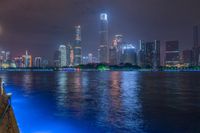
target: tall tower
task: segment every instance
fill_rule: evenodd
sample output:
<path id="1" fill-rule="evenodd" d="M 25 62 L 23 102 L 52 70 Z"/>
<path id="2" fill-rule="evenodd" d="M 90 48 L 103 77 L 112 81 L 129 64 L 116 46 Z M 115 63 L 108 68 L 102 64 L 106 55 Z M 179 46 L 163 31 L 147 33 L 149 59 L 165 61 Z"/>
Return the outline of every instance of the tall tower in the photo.
<path id="1" fill-rule="evenodd" d="M 28 54 L 28 51 L 26 51 L 25 55 L 22 56 L 23 60 L 23 67 L 32 67 L 32 56 Z"/>
<path id="2" fill-rule="evenodd" d="M 193 27 L 193 39 L 194 43 L 193 50 L 193 65 L 198 66 L 200 65 L 200 25 L 197 25 Z"/>
<path id="3" fill-rule="evenodd" d="M 109 56 L 108 51 L 108 17 L 106 13 L 101 13 L 100 16 L 100 32 L 99 30 L 100 36 L 100 49 L 99 47 L 100 51 L 98 52 L 100 52 L 99 59 L 100 63 L 108 63 L 108 54 Z"/>
<path id="4" fill-rule="evenodd" d="M 59 59 L 60 63 L 60 67 L 65 67 L 67 65 L 67 61 L 66 50 L 66 46 L 64 45 L 60 45 L 59 50 L 60 55 Z"/>
<path id="5" fill-rule="evenodd" d="M 160 41 L 159 40 L 155 40 L 153 46 L 153 64 L 152 62 L 153 66 L 153 69 L 157 69 L 160 65 Z"/>
<path id="6" fill-rule="evenodd" d="M 82 62 L 82 54 L 81 39 L 81 26 L 79 25 L 77 26 L 75 26 L 75 37 L 74 52 L 74 65 L 80 65 Z"/>

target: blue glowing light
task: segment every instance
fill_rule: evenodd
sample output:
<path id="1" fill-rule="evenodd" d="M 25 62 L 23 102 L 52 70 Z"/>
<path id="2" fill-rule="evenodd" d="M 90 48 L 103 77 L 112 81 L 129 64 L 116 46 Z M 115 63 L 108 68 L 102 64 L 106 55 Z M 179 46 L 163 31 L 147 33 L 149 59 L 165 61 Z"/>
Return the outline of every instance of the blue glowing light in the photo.
<path id="1" fill-rule="evenodd" d="M 131 44 L 127 44 L 123 46 L 123 48 L 124 50 L 129 49 L 136 49 L 134 48 L 136 47 Z"/>
<path id="2" fill-rule="evenodd" d="M 108 15 L 105 13 L 101 13 L 100 18 L 102 20 L 106 20 L 107 22 L 108 18 Z"/>

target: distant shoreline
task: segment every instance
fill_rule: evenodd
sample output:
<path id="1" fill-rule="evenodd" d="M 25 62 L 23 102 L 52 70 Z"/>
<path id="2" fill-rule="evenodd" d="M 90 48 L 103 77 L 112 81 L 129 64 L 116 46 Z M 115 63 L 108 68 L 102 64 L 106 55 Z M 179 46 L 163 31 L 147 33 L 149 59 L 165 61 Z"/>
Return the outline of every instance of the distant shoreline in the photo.
<path id="1" fill-rule="evenodd" d="M 157 70 L 151 69 L 145 69 L 141 68 L 141 69 L 123 68 L 119 69 L 120 68 L 116 69 L 106 69 L 102 70 L 98 69 L 85 68 L 81 69 L 77 68 L 8 68 L 4 69 L 0 69 L 0 72 L 57 72 L 55 71 L 62 72 L 78 72 L 83 71 L 81 72 L 88 71 L 133 71 L 146 72 L 144 71 L 153 72 L 195 72 L 193 71 L 198 72 L 200 72 L 200 69 L 192 69 L 188 68 L 182 69 L 155 69 Z"/>

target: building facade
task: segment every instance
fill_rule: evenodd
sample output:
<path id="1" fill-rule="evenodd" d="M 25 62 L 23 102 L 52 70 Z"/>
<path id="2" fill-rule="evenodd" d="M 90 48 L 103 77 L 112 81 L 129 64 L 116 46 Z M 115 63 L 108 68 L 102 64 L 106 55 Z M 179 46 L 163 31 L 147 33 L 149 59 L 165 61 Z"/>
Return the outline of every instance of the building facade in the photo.
<path id="1" fill-rule="evenodd" d="M 179 45 L 179 41 L 175 40 L 177 41 L 166 41 L 165 44 L 165 66 L 179 66 L 180 64 L 180 54 Z"/>
<path id="2" fill-rule="evenodd" d="M 26 54 L 22 56 L 23 63 L 23 67 L 32 67 L 32 56 L 28 54 L 28 51 L 26 51 Z"/>
<path id="3" fill-rule="evenodd" d="M 109 64 L 114 65 L 118 65 L 118 51 L 117 47 L 111 46 L 109 49 Z"/>
<path id="4" fill-rule="evenodd" d="M 182 53 L 182 64 L 187 67 L 192 65 L 193 51 L 191 50 L 184 50 Z"/>
<path id="5" fill-rule="evenodd" d="M 120 57 L 122 56 L 123 46 L 123 36 L 121 35 L 115 35 L 113 40 L 112 45 L 109 49 L 109 64 L 114 65 L 118 65 L 123 62 L 121 60 Z"/>
<path id="6" fill-rule="evenodd" d="M 99 32 L 100 36 L 100 40 L 99 55 L 99 59 L 100 63 L 108 63 L 109 61 L 108 57 L 109 57 L 108 42 L 108 17 L 106 13 L 101 13 L 100 16 L 100 30 Z"/>
<path id="7" fill-rule="evenodd" d="M 193 44 L 194 42 L 193 49 L 193 58 L 192 65 L 196 66 L 200 66 L 200 25 L 197 25 L 193 27 Z"/>
<path id="8" fill-rule="evenodd" d="M 81 26 L 79 25 L 77 26 L 75 26 L 75 37 L 74 52 L 74 64 L 75 66 L 78 65 L 82 64 L 82 54 L 81 39 Z"/>
<path id="9" fill-rule="evenodd" d="M 136 47 L 135 49 L 134 45 L 130 44 L 124 44 L 122 48 L 121 59 L 121 63 L 126 64 L 126 63 L 134 65 L 137 65 L 137 56 Z"/>
<path id="10" fill-rule="evenodd" d="M 66 46 L 64 45 L 60 45 L 59 49 L 60 55 L 59 59 L 60 65 L 60 67 L 66 67 L 67 65 L 66 52 Z"/>
<path id="11" fill-rule="evenodd" d="M 42 67 L 42 58 L 40 57 L 35 57 L 34 62 L 34 67 L 38 67 L 38 68 Z"/>
<path id="12" fill-rule="evenodd" d="M 160 42 L 161 41 L 157 40 L 150 42 L 145 42 L 141 40 L 140 41 L 140 46 L 138 54 L 138 65 L 142 67 L 153 68 L 155 69 L 159 67 L 160 65 Z"/>

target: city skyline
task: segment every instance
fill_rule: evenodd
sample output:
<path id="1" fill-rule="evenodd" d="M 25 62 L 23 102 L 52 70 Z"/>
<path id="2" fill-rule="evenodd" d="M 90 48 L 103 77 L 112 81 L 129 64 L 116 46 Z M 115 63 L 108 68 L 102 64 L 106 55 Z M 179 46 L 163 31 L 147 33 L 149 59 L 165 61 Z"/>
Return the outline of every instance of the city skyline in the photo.
<path id="1" fill-rule="evenodd" d="M 192 29 L 194 25 L 200 24 L 200 19 L 198 12 L 200 12 L 198 6 L 199 2 L 194 0 L 189 2 L 182 2 L 178 0 L 171 2 L 162 2 L 162 4 L 156 0 L 151 2 L 123 1 L 111 1 L 113 0 L 99 2 L 98 0 L 90 3 L 85 1 L 71 1 L 67 2 L 60 0 L 56 4 L 52 1 L 48 2 L 27 2 L 22 0 L 11 5 L 11 1 L 1 1 L 0 7 L 1 13 L 0 25 L 1 29 L 0 38 L 0 45 L 1 49 L 5 49 L 11 51 L 14 57 L 20 55 L 26 50 L 31 50 L 31 53 L 36 56 L 44 56 L 52 60 L 52 54 L 62 41 L 73 41 L 74 35 L 73 37 L 74 26 L 78 25 L 82 25 L 82 36 L 83 54 L 92 53 L 99 46 L 99 33 L 98 35 L 99 27 L 99 14 L 103 12 L 107 12 L 109 19 L 109 44 L 111 45 L 112 38 L 116 34 L 122 34 L 127 42 L 136 43 L 140 40 L 145 40 L 149 41 L 156 40 L 161 40 L 161 46 L 165 40 L 179 40 L 180 44 L 181 50 L 193 47 Z M 81 8 L 76 11 L 72 8 L 75 6 L 79 6 Z M 43 52 L 48 47 L 48 52 Z M 167 9 L 165 5 L 167 5 L 171 8 Z M 44 9 L 39 8 L 45 6 Z M 177 8 L 179 12 L 175 12 Z M 191 15 L 185 15 L 186 13 Z M 12 13 L 14 10 L 15 14 Z M 158 10 L 161 12 L 156 12 Z"/>
<path id="2" fill-rule="evenodd" d="M 6 51 L 2 50 L 0 54 L 1 67 L 5 68 L 12 67 L 20 67 L 18 66 L 27 67 L 38 67 L 51 66 L 58 67 L 77 66 L 83 64 L 83 59 L 84 61 L 84 65 L 87 61 L 85 59 L 88 59 L 88 63 L 100 63 L 112 65 L 117 65 L 129 63 L 133 65 L 138 66 L 137 65 L 143 68 L 151 68 L 156 69 L 161 66 L 174 67 L 178 67 L 199 66 L 200 62 L 200 50 L 199 52 L 200 44 L 199 45 L 200 40 L 199 36 L 200 30 L 200 25 L 193 26 L 193 44 L 192 48 L 188 49 L 180 50 L 180 40 L 165 40 L 164 45 L 162 45 L 160 40 L 149 41 L 145 40 L 138 40 L 139 44 L 137 43 L 130 43 L 125 39 L 123 35 L 119 34 L 115 34 L 112 41 L 109 42 L 109 18 L 107 13 L 103 12 L 99 14 L 99 46 L 93 52 L 88 54 L 89 57 L 83 56 L 82 33 L 82 26 L 78 25 L 74 26 L 74 41 L 71 42 L 67 41 L 60 43 L 59 48 L 54 50 L 53 59 L 54 60 L 46 59 L 42 62 L 42 56 L 38 61 L 38 55 L 34 55 L 35 59 L 33 63 L 32 55 L 28 55 L 28 50 L 26 50 L 26 55 L 21 58 L 20 56 L 13 58 L 10 51 Z M 97 53 L 97 62 L 91 62 L 93 57 L 93 53 Z M 186 55 L 185 51 L 186 51 L 189 50 Z"/>

